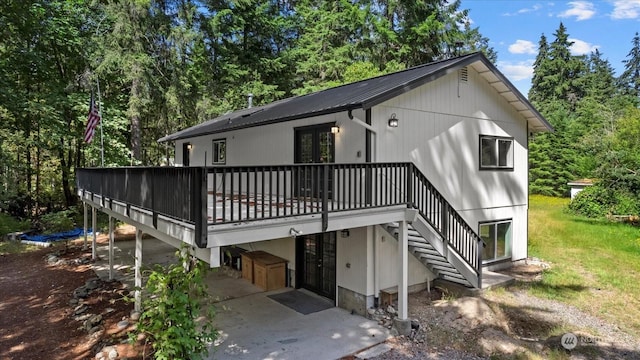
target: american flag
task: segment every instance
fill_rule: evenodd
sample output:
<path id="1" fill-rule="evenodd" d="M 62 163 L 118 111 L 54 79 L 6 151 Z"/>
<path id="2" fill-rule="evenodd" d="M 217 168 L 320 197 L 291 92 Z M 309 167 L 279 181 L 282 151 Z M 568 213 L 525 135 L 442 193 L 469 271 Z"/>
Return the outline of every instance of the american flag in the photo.
<path id="1" fill-rule="evenodd" d="M 88 117 L 87 126 L 84 133 L 84 141 L 91 144 L 94 135 L 95 129 L 100 122 L 101 118 L 98 111 L 98 105 L 96 103 L 92 92 L 90 103 L 90 109 Z"/>

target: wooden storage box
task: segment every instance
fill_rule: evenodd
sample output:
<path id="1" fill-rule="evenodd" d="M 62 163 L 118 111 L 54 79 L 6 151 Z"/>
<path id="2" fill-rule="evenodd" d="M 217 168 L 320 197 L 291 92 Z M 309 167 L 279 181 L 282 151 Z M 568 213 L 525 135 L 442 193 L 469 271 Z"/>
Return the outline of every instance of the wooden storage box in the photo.
<path id="1" fill-rule="evenodd" d="M 284 259 L 264 252 L 260 252 L 252 255 L 253 266 L 253 283 L 257 286 L 267 291 L 278 289 L 282 288 L 286 286 L 286 265 L 287 261 Z"/>
<path id="2" fill-rule="evenodd" d="M 252 283 L 254 282 L 253 275 L 253 252 L 245 252 L 241 254 L 241 256 L 242 278 L 247 280 L 251 282 Z"/>

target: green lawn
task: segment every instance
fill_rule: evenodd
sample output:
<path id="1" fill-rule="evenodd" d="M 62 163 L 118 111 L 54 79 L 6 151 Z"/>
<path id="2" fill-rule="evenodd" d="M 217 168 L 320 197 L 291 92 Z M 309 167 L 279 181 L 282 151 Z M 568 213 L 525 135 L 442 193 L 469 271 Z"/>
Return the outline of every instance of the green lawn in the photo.
<path id="1" fill-rule="evenodd" d="M 552 268 L 545 273 L 542 282 L 531 286 L 529 290 L 533 295 L 560 300 L 576 306 L 581 309 L 615 324 L 635 336 L 640 336 L 640 229 L 629 225 L 610 223 L 604 220 L 594 220 L 575 216 L 564 212 L 569 200 L 540 196 L 531 196 L 529 212 L 529 255 L 552 263 Z"/>
<path id="2" fill-rule="evenodd" d="M 0 239 L 2 239 L 6 234 L 10 233 L 29 229 L 29 225 L 28 222 L 21 222 L 13 218 L 6 214 L 0 213 Z M 13 253 L 17 253 L 33 247 L 22 244 L 19 242 L 14 242 L 0 241 L 0 254 Z"/>

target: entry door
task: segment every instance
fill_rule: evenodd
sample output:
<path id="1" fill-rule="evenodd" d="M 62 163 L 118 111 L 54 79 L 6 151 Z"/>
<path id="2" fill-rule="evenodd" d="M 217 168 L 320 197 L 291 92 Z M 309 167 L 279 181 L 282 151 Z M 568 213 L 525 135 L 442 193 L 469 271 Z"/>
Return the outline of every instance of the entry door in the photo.
<path id="1" fill-rule="evenodd" d="M 182 147 L 183 157 L 183 166 L 187 167 L 190 166 L 191 145 L 190 143 L 189 143 L 183 143 L 183 149 Z"/>
<path id="2" fill-rule="evenodd" d="M 335 159 L 335 136 L 331 132 L 331 128 L 334 124 L 323 124 L 309 127 L 299 128 L 295 130 L 295 163 L 304 164 L 327 163 L 334 163 Z M 318 197 L 322 192 L 322 185 L 323 173 L 304 168 L 300 172 L 296 177 L 298 193 L 299 196 L 312 197 Z M 333 181 L 332 176 L 329 176 L 329 192 L 328 197 L 331 198 L 331 192 Z"/>
<path id="3" fill-rule="evenodd" d="M 297 283 L 298 287 L 304 288 L 335 301 L 336 277 L 336 232 L 325 233 L 301 236 L 297 238 L 298 257 L 297 258 L 297 269 L 302 270 L 298 272 Z"/>

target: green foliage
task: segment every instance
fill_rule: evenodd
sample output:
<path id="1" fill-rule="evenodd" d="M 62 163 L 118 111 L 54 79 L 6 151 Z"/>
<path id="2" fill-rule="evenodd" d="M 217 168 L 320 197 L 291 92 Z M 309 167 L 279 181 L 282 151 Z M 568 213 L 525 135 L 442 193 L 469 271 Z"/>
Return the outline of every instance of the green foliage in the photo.
<path id="1" fill-rule="evenodd" d="M 583 190 L 569 203 L 568 208 L 572 213 L 592 218 L 601 218 L 610 215 L 637 215 L 640 211 L 640 199 L 638 196 L 621 189 L 616 189 L 608 187 L 604 187 L 602 183 L 598 183 L 593 186 L 588 187 Z"/>
<path id="2" fill-rule="evenodd" d="M 40 227 L 44 233 L 53 233 L 67 231 L 73 229 L 75 226 L 75 219 L 78 214 L 74 209 L 70 209 L 57 212 L 54 212 L 43 215 L 40 218 Z"/>
<path id="3" fill-rule="evenodd" d="M 189 254 L 189 248 L 185 246 L 175 254 L 179 259 L 178 263 L 164 267 L 157 265 L 149 275 L 145 288 L 147 296 L 143 303 L 143 312 L 137 326 L 137 333 L 143 333 L 147 335 L 153 346 L 155 359 L 203 359 L 208 353 L 208 348 L 218 334 L 212 325 L 214 313 L 212 305 L 207 302 L 208 296 L 204 282 L 204 276 L 208 268 L 205 264 Z M 199 324 L 198 320 L 201 316 L 201 301 L 205 304 L 204 315 L 205 321 Z"/>
<path id="4" fill-rule="evenodd" d="M 14 218 L 9 215 L 2 213 L 0 213 L 0 238 L 6 234 L 29 229 L 30 224 L 26 221 L 20 221 Z"/>

